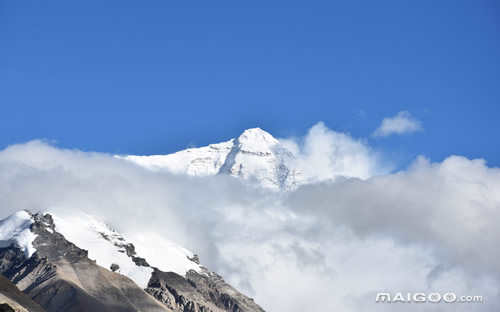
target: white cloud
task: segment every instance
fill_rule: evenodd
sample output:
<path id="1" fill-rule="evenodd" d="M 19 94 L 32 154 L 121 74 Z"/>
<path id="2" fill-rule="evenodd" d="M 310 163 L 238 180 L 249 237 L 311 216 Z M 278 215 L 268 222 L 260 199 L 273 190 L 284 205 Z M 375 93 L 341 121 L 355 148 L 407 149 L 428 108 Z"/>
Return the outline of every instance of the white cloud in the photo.
<path id="1" fill-rule="evenodd" d="M 389 172 L 390 167 L 381 160 L 380 156 L 365 143 L 363 141 L 354 139 L 348 134 L 337 132 L 327 128 L 321 121 L 312 127 L 303 139 L 280 139 L 280 142 L 296 156 L 295 162 L 292 166 L 297 169 L 304 175 L 306 180 L 310 182 L 316 182 L 328 180 L 334 180 L 339 177 L 366 179 L 375 175 Z"/>
<path id="2" fill-rule="evenodd" d="M 411 114 L 407 111 L 400 111 L 396 116 L 384 118 L 380 126 L 374 131 L 373 136 L 380 137 L 385 137 L 393 134 L 397 134 L 399 135 L 407 133 L 411 133 L 422 130 L 421 122 L 411 116 Z"/>
<path id="3" fill-rule="evenodd" d="M 0 218 L 19 209 L 43 210 L 50 209 L 64 215 L 78 209 L 103 217 L 120 230 L 131 236 L 145 227 L 200 254 L 202 262 L 220 273 L 230 282 L 251 296 L 268 311 L 422 311 L 495 311 L 500 304 L 500 265 L 497 260 L 500 256 L 497 239 L 500 235 L 500 169 L 488 167 L 484 161 L 452 156 L 440 163 L 432 163 L 421 157 L 407 170 L 373 177 L 378 165 L 359 165 L 357 159 L 372 164 L 370 147 L 319 125 L 314 127 L 301 144 L 296 143 L 301 155 L 316 165 L 310 173 L 338 166 L 328 157 L 322 158 L 321 153 L 336 155 L 331 151 L 342 150 L 341 159 L 355 159 L 341 162 L 344 170 L 366 178 L 337 179 L 304 186 L 293 192 L 283 194 L 247 187 L 236 179 L 223 176 L 196 178 L 149 171 L 108 155 L 60 149 L 38 141 L 12 146 L 0 152 Z M 390 304 L 375 304 L 375 294 L 381 291 L 452 291 L 466 295 L 483 295 L 486 299 L 484 304 Z M 344 139 L 348 142 L 340 148 L 332 140 Z"/>

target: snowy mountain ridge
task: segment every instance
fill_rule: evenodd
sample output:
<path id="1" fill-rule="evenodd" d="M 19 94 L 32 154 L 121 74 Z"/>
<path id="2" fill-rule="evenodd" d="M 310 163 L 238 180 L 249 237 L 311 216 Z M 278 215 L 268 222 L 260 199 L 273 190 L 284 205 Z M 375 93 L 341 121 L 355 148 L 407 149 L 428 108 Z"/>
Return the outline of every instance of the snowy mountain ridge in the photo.
<path id="1" fill-rule="evenodd" d="M 130 240 L 97 218 L 82 212 L 74 212 L 69 216 L 50 213 L 33 213 L 21 210 L 0 221 L 0 273 L 13 283 L 49 312 L 71 311 L 150 312 L 226 312 L 264 312 L 251 298 L 244 295 L 225 282 L 222 277 L 200 265 L 198 257 L 186 249 L 161 237 L 144 231 Z"/>
<path id="2" fill-rule="evenodd" d="M 302 174 L 294 165 L 294 155 L 273 136 L 260 128 L 252 128 L 244 131 L 239 137 L 220 143 L 197 148 L 191 148 L 171 154 L 163 155 L 139 156 L 134 155 L 120 156 L 119 157 L 133 162 L 139 165 L 152 170 L 165 170 L 179 174 L 186 174 L 194 176 L 206 176 L 220 174 L 226 174 L 252 181 L 253 180 L 264 187 L 277 190 L 285 190 L 292 189 L 303 182 Z"/>
<path id="3" fill-rule="evenodd" d="M 104 222 L 90 215 L 83 213 L 77 213 L 67 217 L 61 217 L 50 213 L 53 218 L 56 231 L 62 234 L 65 238 L 79 247 L 88 251 L 88 257 L 103 267 L 126 276 L 133 280 L 139 286 L 146 288 L 151 275 L 155 268 L 168 272 L 175 272 L 183 277 L 190 269 L 200 273 L 205 269 L 190 259 L 194 257 L 193 253 L 182 247 L 158 237 L 154 238 L 156 249 L 151 251 L 136 242 L 131 242 Z"/>
<path id="4" fill-rule="evenodd" d="M 133 244 L 122 235 L 103 222 L 93 216 L 83 213 L 75 213 L 69 217 L 62 217 L 50 212 L 53 222 L 53 229 L 47 224 L 43 224 L 50 233 L 58 232 L 75 245 L 88 251 L 88 257 L 102 267 L 127 276 L 142 288 L 146 288 L 149 280 L 154 269 L 159 269 L 166 272 L 175 272 L 183 277 L 190 269 L 202 274 L 206 269 L 192 260 L 195 256 L 192 252 L 165 239 L 157 237 L 147 238 L 155 241 L 156 250 L 149 250 L 140 244 Z M 22 250 L 28 259 L 37 251 L 32 242 L 38 237 L 29 229 L 36 221 L 36 217 L 28 212 L 21 210 L 0 221 L 0 248 L 5 248 L 13 245 Z"/>

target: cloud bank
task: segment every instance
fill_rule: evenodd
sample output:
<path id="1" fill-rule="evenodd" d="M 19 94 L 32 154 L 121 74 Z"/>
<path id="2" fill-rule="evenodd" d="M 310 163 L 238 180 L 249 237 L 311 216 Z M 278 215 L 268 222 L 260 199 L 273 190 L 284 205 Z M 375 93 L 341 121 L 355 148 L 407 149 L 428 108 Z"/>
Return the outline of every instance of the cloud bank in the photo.
<path id="1" fill-rule="evenodd" d="M 339 177 L 356 178 L 364 179 L 390 171 L 390 166 L 384 163 L 379 154 L 373 150 L 363 141 L 354 139 L 348 134 L 337 132 L 327 128 L 321 121 L 313 126 L 303 138 L 296 138 L 280 139 L 279 141 L 296 156 L 295 162 L 292 166 L 297 169 L 304 175 L 306 180 L 310 182 L 316 182 L 330 180 L 334 180 Z"/>
<path id="2" fill-rule="evenodd" d="M 407 111 L 402 111 L 393 117 L 388 117 L 383 119 L 381 125 L 374 131 L 372 135 L 376 137 L 386 137 L 394 134 L 398 134 L 398 135 L 420 131 L 423 129 L 421 123 L 416 119 Z"/>
<path id="3" fill-rule="evenodd" d="M 377 175 L 379 161 L 367 145 L 320 125 L 312 128 L 303 140 L 293 140 L 304 162 L 308 159 L 316 166 L 311 171 L 329 178 L 332 168 L 344 168 L 344 172 L 354 172 L 366 178 L 333 178 L 307 185 L 288 193 L 277 193 L 251 187 L 232 177 L 220 176 L 198 178 L 149 171 L 110 155 L 61 149 L 37 140 L 0 150 L 0 218 L 20 209 L 38 210 L 66 214 L 83 211 L 102 217 L 133 241 L 135 237 L 149 235 L 166 237 L 198 253 L 202 262 L 225 277 L 228 281 L 251 296 L 268 311 L 496 311 L 499 305 L 500 265 L 497 260 L 500 256 L 497 239 L 500 235 L 500 169 L 488 167 L 484 160 L 452 156 L 439 163 L 432 163 L 420 156 L 409 169 L 397 173 Z M 441 292 L 454 291 L 460 295 L 481 295 L 486 298 L 484 304 L 375 304 L 375 293 L 384 292 Z M 335 159 L 339 154 L 343 160 L 337 165 Z"/>

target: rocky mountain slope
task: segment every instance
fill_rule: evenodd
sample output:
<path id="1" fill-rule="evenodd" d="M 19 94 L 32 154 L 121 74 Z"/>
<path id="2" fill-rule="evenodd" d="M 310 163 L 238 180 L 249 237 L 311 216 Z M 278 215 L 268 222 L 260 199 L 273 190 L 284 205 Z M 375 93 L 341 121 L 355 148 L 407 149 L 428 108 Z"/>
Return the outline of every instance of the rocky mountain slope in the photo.
<path id="1" fill-rule="evenodd" d="M 32 300 L 29 296 L 19 290 L 11 281 L 4 277 L 5 276 L 0 275 L 0 312 L 6 311 L 7 312 L 46 312 L 43 308 Z"/>
<path id="2" fill-rule="evenodd" d="M 21 290 L 49 312 L 112 311 L 142 311 L 146 312 L 167 311 L 199 312 L 220 311 L 246 312 L 263 311 L 253 300 L 243 295 L 229 285 L 218 275 L 209 271 L 200 265 L 196 256 L 178 246 L 173 245 L 169 247 L 166 254 L 172 256 L 163 258 L 164 267 L 157 267 L 150 263 L 148 258 L 144 258 L 136 252 L 136 247 L 117 232 L 89 216 L 82 217 L 84 222 L 76 222 L 48 214 L 31 214 L 25 211 L 20 211 L 0 222 L 0 272 Z M 87 250 L 80 248 L 79 244 L 86 244 Z M 70 241 L 67 237 L 72 237 L 76 241 Z M 178 272 L 168 271 L 170 267 Z"/>
<path id="3" fill-rule="evenodd" d="M 172 172 L 200 176 L 227 174 L 247 180 L 254 180 L 264 187 L 279 190 L 285 190 L 293 188 L 302 183 L 304 179 L 301 173 L 294 165 L 294 154 L 269 133 L 259 128 L 246 129 L 239 137 L 220 143 L 198 148 L 191 148 L 172 154 L 165 155 L 137 156 L 131 155 L 120 157 L 153 170 L 167 170 Z"/>

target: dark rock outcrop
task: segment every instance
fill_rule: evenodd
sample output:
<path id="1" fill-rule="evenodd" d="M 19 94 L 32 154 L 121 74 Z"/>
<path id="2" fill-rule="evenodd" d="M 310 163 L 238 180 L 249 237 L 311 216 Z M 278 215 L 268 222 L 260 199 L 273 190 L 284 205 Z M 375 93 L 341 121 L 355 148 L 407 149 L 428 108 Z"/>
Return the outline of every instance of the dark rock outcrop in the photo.
<path id="1" fill-rule="evenodd" d="M 16 312 L 9 304 L 5 303 L 1 303 L 0 306 L 0 312 Z"/>
<path id="2" fill-rule="evenodd" d="M 190 312 L 216 312 L 220 311 L 243 312 L 265 312 L 252 299 L 243 295 L 225 282 L 219 275 L 207 271 L 201 274 L 195 271 L 189 271 L 185 278 L 173 272 L 163 272 L 156 270 L 153 274 L 146 291 L 165 304 L 170 309 L 175 311 Z"/>
<path id="3" fill-rule="evenodd" d="M 23 311 L 23 310 L 31 312 L 46 312 L 40 305 L 36 303 L 27 295 L 19 290 L 11 281 L 4 277 L 0 275 L 0 312 L 5 311 L 11 312 Z"/>

